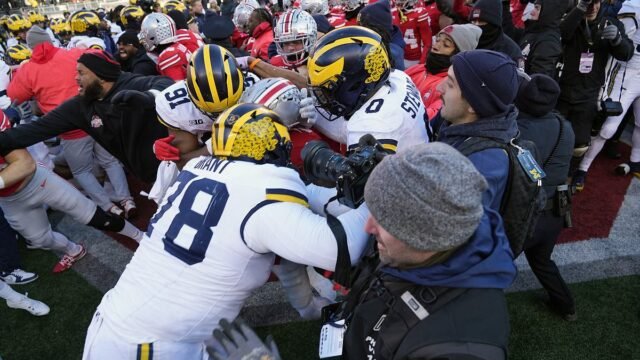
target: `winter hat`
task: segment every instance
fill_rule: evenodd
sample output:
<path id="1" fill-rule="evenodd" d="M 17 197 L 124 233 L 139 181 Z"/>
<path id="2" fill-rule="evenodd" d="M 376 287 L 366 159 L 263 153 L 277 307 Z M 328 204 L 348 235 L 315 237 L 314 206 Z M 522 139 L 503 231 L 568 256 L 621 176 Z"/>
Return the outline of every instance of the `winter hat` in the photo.
<path id="1" fill-rule="evenodd" d="M 121 68 L 119 63 L 107 52 L 103 50 L 89 50 L 79 57 L 78 62 L 84 65 L 98 77 L 106 81 L 116 81 L 121 73 Z"/>
<path id="2" fill-rule="evenodd" d="M 166 14 L 173 19 L 176 25 L 176 29 L 188 29 L 188 24 L 187 19 L 184 13 L 178 10 L 173 9 Z"/>
<path id="3" fill-rule="evenodd" d="M 27 32 L 26 37 L 27 46 L 32 49 L 39 44 L 44 42 L 53 43 L 49 35 L 45 30 L 35 24 L 31 29 Z"/>
<path id="4" fill-rule="evenodd" d="M 214 40 L 228 39 L 233 33 L 235 26 L 231 19 L 225 16 L 221 16 L 217 14 L 212 12 L 208 12 L 206 16 L 204 24 L 201 30 L 202 30 L 203 35 L 207 38 Z"/>
<path id="5" fill-rule="evenodd" d="M 439 32 L 447 35 L 451 37 L 457 48 L 459 52 L 465 51 L 472 50 L 476 49 L 479 40 L 482 33 L 482 29 L 472 24 L 456 24 L 454 25 L 450 25 L 446 27 Z"/>
<path id="6" fill-rule="evenodd" d="M 501 0 L 478 0 L 475 4 L 469 16 L 469 21 L 477 20 L 484 21 L 497 27 L 502 27 L 502 7 Z"/>
<path id="7" fill-rule="evenodd" d="M 388 31 L 388 35 L 393 33 L 393 26 L 389 0 L 381 0 L 367 5 L 361 9 L 358 15 L 358 23 L 366 27 L 370 25 Z"/>
<path id="8" fill-rule="evenodd" d="M 533 74 L 529 80 L 522 78 L 515 103 L 519 110 L 534 116 L 539 117 L 545 115 L 553 110 L 557 103 L 561 91 L 559 86 L 555 80 L 548 76 L 543 74 Z"/>
<path id="9" fill-rule="evenodd" d="M 451 60 L 456 79 L 461 89 L 462 95 L 481 119 L 504 113 L 509 109 L 509 105 L 513 104 L 519 87 L 519 83 L 516 64 L 504 54 L 488 50 L 471 50 L 454 55 Z"/>
<path id="10" fill-rule="evenodd" d="M 374 169 L 365 186 L 365 200 L 372 215 L 385 230 L 411 247 L 419 250 L 436 252 L 449 250 L 467 242 L 476 229 L 483 215 L 482 194 L 488 187 L 486 180 L 466 157 L 447 144 L 437 142 L 416 145 L 399 154 L 387 156 Z"/>
<path id="11" fill-rule="evenodd" d="M 318 32 L 327 33 L 334 29 L 334 28 L 329 22 L 326 16 L 319 14 L 314 14 L 316 15 L 312 15 L 312 16 L 316 23 Z"/>
<path id="12" fill-rule="evenodd" d="M 120 35 L 118 39 L 117 44 L 132 45 L 140 49 L 141 45 L 138 38 L 138 32 L 130 29 L 125 31 Z"/>

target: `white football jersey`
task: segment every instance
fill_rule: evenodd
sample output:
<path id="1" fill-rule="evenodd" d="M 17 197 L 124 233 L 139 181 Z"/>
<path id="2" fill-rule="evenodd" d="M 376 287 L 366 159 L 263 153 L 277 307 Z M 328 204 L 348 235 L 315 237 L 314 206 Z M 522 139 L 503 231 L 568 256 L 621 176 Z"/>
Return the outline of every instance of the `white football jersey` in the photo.
<path id="1" fill-rule="evenodd" d="M 425 108 L 418 90 L 412 80 L 402 71 L 392 70 L 387 82 L 347 120 L 342 117 L 330 122 L 322 114 L 324 110 L 320 109 L 315 127 L 329 137 L 346 144 L 350 150 L 357 145 L 359 140 L 364 134 L 371 134 L 389 151 L 398 152 L 417 144 L 429 142 L 424 120 Z"/>
<path id="2" fill-rule="evenodd" d="M 196 135 L 201 143 L 203 133 L 211 133 L 213 122 L 216 120 L 211 118 L 200 112 L 190 99 L 187 92 L 186 80 L 182 80 L 175 83 L 161 92 L 155 99 L 156 105 L 156 111 L 160 122 L 170 129 L 185 131 Z M 245 90 L 260 80 L 254 73 L 246 72 L 244 78 L 244 82 Z"/>
<path id="3" fill-rule="evenodd" d="M 11 104 L 11 100 L 7 94 L 7 90 L 11 77 L 11 68 L 4 61 L 0 60 L 0 109 L 7 109 Z"/>
<path id="4" fill-rule="evenodd" d="M 188 162 L 150 222 L 148 231 L 115 287 L 105 295 L 98 309 L 105 319 L 105 323 L 126 342 L 136 344 L 158 341 L 200 342 L 209 337 L 221 318 L 234 319 L 241 309 L 245 299 L 268 279 L 274 259 L 274 253 L 298 263 L 303 263 L 332 270 L 338 253 L 335 239 L 324 218 L 307 209 L 306 188 L 294 169 L 236 161 L 229 161 L 203 156 Z M 353 263 L 362 254 L 368 237 L 363 231 L 368 212 L 365 205 L 338 217 L 345 229 Z"/>

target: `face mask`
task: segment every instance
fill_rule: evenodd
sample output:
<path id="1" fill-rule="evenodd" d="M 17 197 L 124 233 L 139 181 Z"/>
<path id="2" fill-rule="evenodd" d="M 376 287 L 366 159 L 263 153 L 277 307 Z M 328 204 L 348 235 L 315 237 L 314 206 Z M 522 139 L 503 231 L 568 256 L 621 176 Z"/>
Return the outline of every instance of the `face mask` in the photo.
<path id="1" fill-rule="evenodd" d="M 479 27 L 482 29 L 482 34 L 479 41 L 477 48 L 481 49 L 495 41 L 501 33 L 501 28 L 491 24 L 487 24 Z"/>
<path id="2" fill-rule="evenodd" d="M 450 67 L 451 63 L 451 56 L 447 55 L 438 54 L 430 52 L 427 58 L 425 65 L 428 72 L 432 74 L 438 74 L 446 70 Z"/>

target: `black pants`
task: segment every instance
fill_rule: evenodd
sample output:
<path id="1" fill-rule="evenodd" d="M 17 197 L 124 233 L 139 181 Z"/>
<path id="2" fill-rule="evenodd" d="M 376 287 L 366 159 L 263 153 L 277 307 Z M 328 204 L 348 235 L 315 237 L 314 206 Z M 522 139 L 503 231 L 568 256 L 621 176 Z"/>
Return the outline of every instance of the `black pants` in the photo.
<path id="1" fill-rule="evenodd" d="M 597 105 L 595 100 L 581 103 L 573 104 L 560 100 L 556 107 L 557 109 L 565 118 L 571 122 L 575 137 L 575 147 L 577 147 L 589 144 L 591 140 L 591 130 L 597 114 Z"/>
<path id="2" fill-rule="evenodd" d="M 568 287 L 562 277 L 555 263 L 551 258 L 558 236 L 564 225 L 564 219 L 554 215 L 552 211 L 545 211 L 539 219 L 532 239 L 526 243 L 524 252 L 527 259 L 532 270 L 544 289 L 548 292 L 551 303 L 555 308 L 563 313 L 575 313 L 575 305 L 573 297 Z"/>
<path id="3" fill-rule="evenodd" d="M 2 210 L 0 208 L 0 272 L 11 271 L 20 267 L 20 259 L 17 246 L 17 236 L 14 230 L 10 226 L 4 217 Z"/>

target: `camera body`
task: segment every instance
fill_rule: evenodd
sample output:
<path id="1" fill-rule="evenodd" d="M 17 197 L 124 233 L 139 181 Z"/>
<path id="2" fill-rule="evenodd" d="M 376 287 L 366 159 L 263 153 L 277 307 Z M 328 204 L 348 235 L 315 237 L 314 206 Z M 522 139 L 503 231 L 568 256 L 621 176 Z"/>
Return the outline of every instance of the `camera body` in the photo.
<path id="1" fill-rule="evenodd" d="M 608 116 L 617 116 L 622 114 L 623 113 L 623 109 L 621 103 L 618 101 L 614 101 L 610 98 L 605 99 L 607 100 L 602 100 L 601 103 L 601 109 L 602 113 Z"/>
<path id="2" fill-rule="evenodd" d="M 344 156 L 331 150 L 325 142 L 317 140 L 307 143 L 302 150 L 302 156 L 305 176 L 314 184 L 326 187 L 337 187 L 337 198 L 340 203 L 354 209 L 364 202 L 364 188 L 370 174 L 376 165 L 388 154 L 372 136 L 368 134 L 362 137 L 356 147 L 350 151 L 349 156 Z"/>

